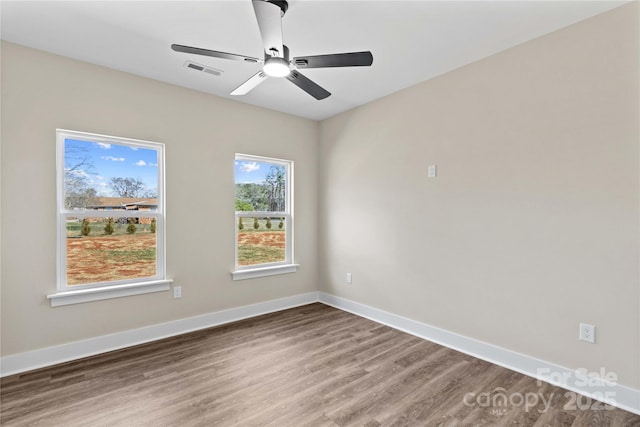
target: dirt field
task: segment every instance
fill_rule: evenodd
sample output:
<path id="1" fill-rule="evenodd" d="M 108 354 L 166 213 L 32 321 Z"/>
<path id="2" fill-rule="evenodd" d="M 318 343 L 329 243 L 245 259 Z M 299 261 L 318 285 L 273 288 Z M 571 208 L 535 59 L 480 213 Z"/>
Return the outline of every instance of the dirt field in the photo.
<path id="1" fill-rule="evenodd" d="M 156 272 L 156 248 L 155 233 L 112 236 L 93 236 L 67 239 L 67 285 L 73 285 L 154 276 Z"/>
<path id="2" fill-rule="evenodd" d="M 273 262 L 285 261 L 285 231 L 264 231 L 258 232 L 248 231 L 238 232 L 238 265 L 249 265 Z"/>
<path id="3" fill-rule="evenodd" d="M 136 234 L 130 235 L 104 236 L 91 236 L 67 239 L 67 285 L 73 285 L 148 277 L 156 275 L 156 247 L 155 234 L 149 233 Z M 252 231 L 247 231 L 238 233 L 238 265 L 249 265 L 285 261 L 285 231 L 258 232 Z"/>

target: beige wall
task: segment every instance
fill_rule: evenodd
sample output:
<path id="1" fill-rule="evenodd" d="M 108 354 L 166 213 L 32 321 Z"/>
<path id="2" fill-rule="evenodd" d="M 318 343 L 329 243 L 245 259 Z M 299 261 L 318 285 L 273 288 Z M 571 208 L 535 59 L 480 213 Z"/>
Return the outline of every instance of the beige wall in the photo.
<path id="1" fill-rule="evenodd" d="M 639 175 L 638 2 L 633 3 L 509 50 L 333 118 L 321 123 L 320 191 L 320 255 L 321 288 L 326 292 L 571 368 L 604 369 L 615 372 L 624 386 L 640 387 Z M 596 325 L 597 345 L 577 340 L 579 321 Z M 438 178 L 427 179 L 427 164 L 438 164 Z M 353 284 L 345 284 L 345 273 L 353 273 Z"/>
<path id="2" fill-rule="evenodd" d="M 634 3 L 455 71 L 319 124 L 6 43 L 2 44 L 1 226 L 2 234 L 2 352 L 3 356 L 318 289 L 564 366 L 615 371 L 624 385 L 639 387 L 640 326 L 639 259 L 638 3 Z M 173 300 L 167 292 L 53 308 L 44 297 L 55 289 L 55 131 L 57 127 L 166 143 L 168 272 L 183 289 L 183 299 Z M 295 274 L 232 283 L 229 274 L 233 261 L 233 197 L 233 154 L 238 152 L 286 158 L 296 161 L 296 257 L 302 268 Z M 575 339 L 580 321 L 597 325 L 596 346 Z M 438 164 L 438 178 L 426 179 L 427 164 Z M 212 225 L 204 229 L 183 226 L 201 220 Z M 354 284 L 344 285 L 345 272 L 353 272 Z M 280 141 L 280 129 L 297 138 Z"/>
<path id="3" fill-rule="evenodd" d="M 317 123 L 223 99 L 11 44 L 3 43 L 2 50 L 2 350 L 3 356 L 258 302 L 317 290 Z M 162 142 L 166 144 L 167 248 L 167 272 L 183 290 L 183 299 L 175 300 L 166 292 L 52 308 L 45 296 L 56 289 L 55 128 L 60 128 Z M 295 232 L 296 261 L 301 264 L 298 273 L 266 278 L 232 282 L 230 272 L 234 265 L 234 152 L 295 160 L 296 227 Z"/>

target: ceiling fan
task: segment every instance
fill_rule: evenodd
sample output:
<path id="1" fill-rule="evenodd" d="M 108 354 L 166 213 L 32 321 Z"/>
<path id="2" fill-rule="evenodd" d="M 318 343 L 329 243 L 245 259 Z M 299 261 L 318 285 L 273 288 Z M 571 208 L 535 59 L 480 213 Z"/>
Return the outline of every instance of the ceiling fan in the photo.
<path id="1" fill-rule="evenodd" d="M 262 64 L 262 69 L 234 90 L 230 95 L 244 95 L 253 89 L 269 77 L 285 78 L 318 100 L 326 99 L 331 93 L 303 75 L 297 70 L 305 68 L 347 67 L 360 66 L 370 66 L 374 60 L 370 51 L 308 56 L 289 58 L 289 49 L 283 44 L 282 35 L 282 19 L 288 8 L 288 2 L 284 0 L 252 0 L 253 5 L 264 47 L 264 60 L 256 58 L 206 49 L 175 44 L 171 46 L 174 51 L 239 61 Z"/>

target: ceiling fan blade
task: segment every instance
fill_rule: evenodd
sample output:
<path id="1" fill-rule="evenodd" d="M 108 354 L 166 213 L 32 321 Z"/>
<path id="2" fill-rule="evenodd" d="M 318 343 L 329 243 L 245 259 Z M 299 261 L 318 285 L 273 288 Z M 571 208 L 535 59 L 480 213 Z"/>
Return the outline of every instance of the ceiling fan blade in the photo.
<path id="1" fill-rule="evenodd" d="M 175 44 L 172 44 L 171 47 L 174 51 L 184 53 L 201 55 L 232 60 L 249 62 L 256 63 L 262 61 L 257 58 L 249 57 L 241 55 L 233 54 L 217 51 Z"/>
<path id="2" fill-rule="evenodd" d="M 290 81 L 316 99 L 319 100 L 325 99 L 332 94 L 320 86 L 297 71 L 293 69 L 290 74 L 285 78 Z"/>
<path id="3" fill-rule="evenodd" d="M 244 95 L 253 89 L 265 80 L 268 76 L 261 70 L 230 93 L 232 95 Z"/>
<path id="4" fill-rule="evenodd" d="M 297 57 L 293 58 L 293 62 L 297 68 L 313 68 L 336 67 L 370 66 L 373 61 L 373 57 L 370 51 L 364 51 L 362 52 L 358 52 L 309 56 Z"/>
<path id="5" fill-rule="evenodd" d="M 278 5 L 262 0 L 253 0 L 252 2 L 263 42 L 265 52 L 272 56 L 284 57 L 283 47 L 282 26 L 281 17 L 282 10 Z"/>

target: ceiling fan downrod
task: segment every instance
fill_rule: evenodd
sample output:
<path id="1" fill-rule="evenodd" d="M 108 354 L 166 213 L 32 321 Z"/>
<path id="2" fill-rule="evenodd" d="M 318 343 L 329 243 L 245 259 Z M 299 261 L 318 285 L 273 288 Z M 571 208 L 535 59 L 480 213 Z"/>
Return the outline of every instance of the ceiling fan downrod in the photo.
<path id="1" fill-rule="evenodd" d="M 281 9 L 281 17 L 284 17 L 288 9 L 288 2 L 285 0 L 263 0 L 269 3 L 271 3 L 277 6 Z"/>

